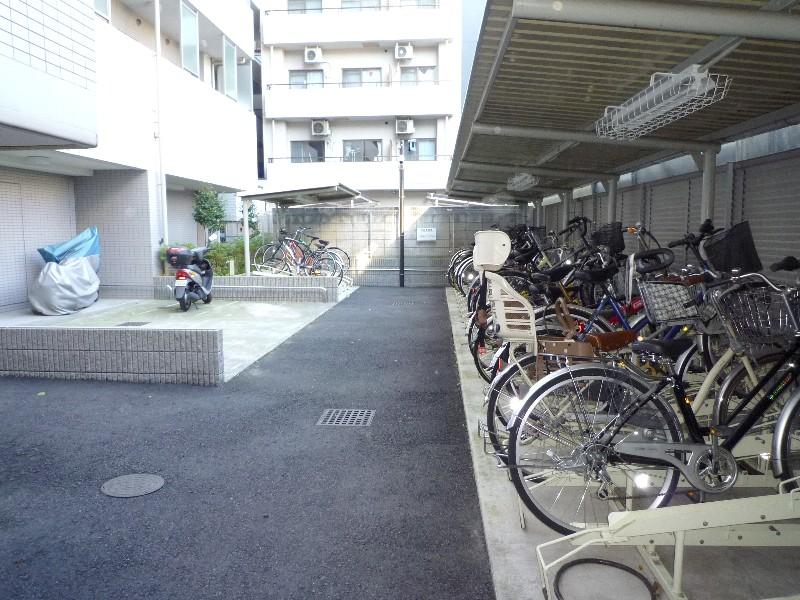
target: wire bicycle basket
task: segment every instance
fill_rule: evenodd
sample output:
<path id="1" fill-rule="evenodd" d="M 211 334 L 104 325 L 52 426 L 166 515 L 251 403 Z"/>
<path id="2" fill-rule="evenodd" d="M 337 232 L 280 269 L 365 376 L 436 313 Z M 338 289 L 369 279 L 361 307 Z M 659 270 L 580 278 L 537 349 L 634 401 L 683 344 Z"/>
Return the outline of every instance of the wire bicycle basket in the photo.
<path id="1" fill-rule="evenodd" d="M 591 234 L 591 240 L 595 245 L 607 247 L 612 255 L 618 254 L 624 251 L 625 247 L 622 226 L 622 222 L 612 222 L 598 228 L 596 231 Z"/>
<path id="2" fill-rule="evenodd" d="M 730 272 L 737 269 L 745 273 L 754 273 L 762 270 L 762 265 L 752 235 L 748 221 L 743 221 L 723 231 L 713 235 L 702 243 L 701 252 L 716 271 Z"/>
<path id="3" fill-rule="evenodd" d="M 783 290 L 770 285 L 742 285 L 712 294 L 719 313 L 729 327 L 731 332 L 739 343 L 746 345 L 783 345 L 794 340 L 800 333 L 800 291 L 792 289 Z"/>
<path id="4" fill-rule="evenodd" d="M 696 303 L 691 288 L 680 283 L 639 280 L 638 285 L 640 294 L 644 304 L 647 317 L 653 324 L 661 326 L 670 325 L 682 325 L 698 321 L 700 317 Z"/>

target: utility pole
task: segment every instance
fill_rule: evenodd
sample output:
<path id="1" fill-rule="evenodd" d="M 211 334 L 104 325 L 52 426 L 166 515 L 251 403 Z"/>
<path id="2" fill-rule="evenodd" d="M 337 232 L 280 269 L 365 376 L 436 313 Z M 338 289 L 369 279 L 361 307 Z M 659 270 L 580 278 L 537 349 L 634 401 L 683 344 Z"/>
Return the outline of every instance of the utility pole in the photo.
<path id="1" fill-rule="evenodd" d="M 400 242 L 399 253 L 399 286 L 404 288 L 405 280 L 405 255 L 404 257 L 405 245 L 404 218 L 404 196 L 405 192 L 404 175 L 404 143 L 401 141 L 399 157 L 399 238 Z"/>

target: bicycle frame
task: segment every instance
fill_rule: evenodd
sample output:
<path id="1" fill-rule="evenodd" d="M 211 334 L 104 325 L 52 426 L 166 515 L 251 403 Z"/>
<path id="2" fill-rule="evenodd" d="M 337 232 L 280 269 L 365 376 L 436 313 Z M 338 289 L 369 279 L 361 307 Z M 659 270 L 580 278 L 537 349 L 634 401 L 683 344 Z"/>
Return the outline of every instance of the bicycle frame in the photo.
<path id="1" fill-rule="evenodd" d="M 770 370 L 745 397 L 739 406 L 729 418 L 728 423 L 744 409 L 766 386 L 785 364 L 790 364 L 790 370 L 771 386 L 740 424 L 733 428 L 725 424 L 714 424 L 710 427 L 702 427 L 699 423 L 685 390 L 682 380 L 675 376 L 665 377 L 633 402 L 621 417 L 601 431 L 599 436 L 611 440 L 619 433 L 630 418 L 668 386 L 672 387 L 674 397 L 692 442 L 705 445 L 705 436 L 726 434 L 720 447 L 731 452 L 757 422 L 778 399 L 782 393 L 800 377 L 800 341 L 795 341 Z"/>

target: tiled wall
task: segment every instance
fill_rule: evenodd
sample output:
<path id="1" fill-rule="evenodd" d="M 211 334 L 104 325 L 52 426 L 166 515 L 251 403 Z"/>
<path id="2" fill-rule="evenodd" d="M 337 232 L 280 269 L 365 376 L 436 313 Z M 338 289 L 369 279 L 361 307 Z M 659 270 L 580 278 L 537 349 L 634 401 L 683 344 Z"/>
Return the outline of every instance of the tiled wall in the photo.
<path id="1" fill-rule="evenodd" d="M 158 249 L 157 242 L 153 241 L 150 189 L 148 172 L 127 170 L 129 171 L 95 171 L 95 176 L 75 178 L 75 206 L 78 229 L 97 225 L 100 234 L 101 250 L 101 295 L 105 297 L 152 297 L 151 286 L 156 267 Z"/>
<path id="2" fill-rule="evenodd" d="M 209 330 L 113 328 L 60 329 L 52 328 L 0 328 L 0 376 L 156 383 L 175 383 L 197 385 L 218 385 L 224 380 L 223 339 L 221 330 Z"/>
<path id="3" fill-rule="evenodd" d="M 95 80 L 94 27 L 94 12 L 90 0 L 0 0 L 0 54 L 84 88 L 93 87 Z"/>
<path id="4" fill-rule="evenodd" d="M 0 210 L 4 216 L 0 223 L 0 238 L 3 242 L 5 256 L 4 281 L 0 289 L 0 310 L 27 303 L 28 285 L 38 276 L 44 263 L 37 252 L 38 247 L 68 240 L 76 234 L 75 201 L 73 180 L 68 177 L 12 169 L 0 168 Z"/>

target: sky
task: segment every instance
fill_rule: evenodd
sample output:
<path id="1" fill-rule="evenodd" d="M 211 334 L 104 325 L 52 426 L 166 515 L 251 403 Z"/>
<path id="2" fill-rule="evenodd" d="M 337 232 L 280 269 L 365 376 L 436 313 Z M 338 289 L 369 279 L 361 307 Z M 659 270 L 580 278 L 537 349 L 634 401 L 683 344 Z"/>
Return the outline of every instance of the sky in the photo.
<path id="1" fill-rule="evenodd" d="M 462 106 L 466 95 L 475 52 L 485 9 L 486 0 L 463 0 L 463 24 L 462 87 Z"/>

